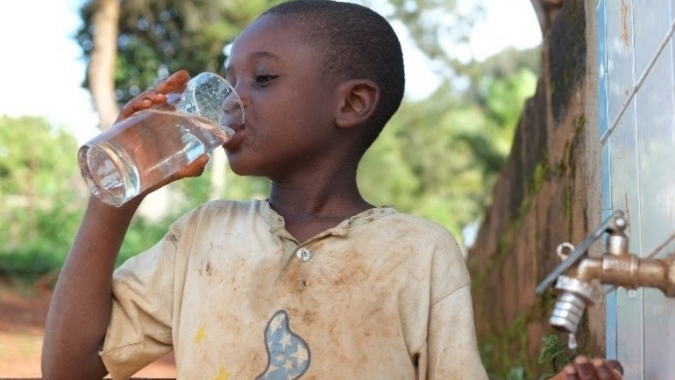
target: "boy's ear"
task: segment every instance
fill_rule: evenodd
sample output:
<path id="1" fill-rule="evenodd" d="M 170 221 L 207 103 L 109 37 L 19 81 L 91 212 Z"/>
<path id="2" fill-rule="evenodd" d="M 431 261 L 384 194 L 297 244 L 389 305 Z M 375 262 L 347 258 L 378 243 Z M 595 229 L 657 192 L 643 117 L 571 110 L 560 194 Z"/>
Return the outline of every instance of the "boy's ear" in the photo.
<path id="1" fill-rule="evenodd" d="M 365 79 L 354 79 L 342 82 L 338 88 L 340 99 L 339 108 L 338 108 L 335 121 L 337 126 L 343 128 L 350 128 L 359 125 L 368 119 L 374 111 L 379 101 L 380 95 L 380 89 L 373 81 Z"/>

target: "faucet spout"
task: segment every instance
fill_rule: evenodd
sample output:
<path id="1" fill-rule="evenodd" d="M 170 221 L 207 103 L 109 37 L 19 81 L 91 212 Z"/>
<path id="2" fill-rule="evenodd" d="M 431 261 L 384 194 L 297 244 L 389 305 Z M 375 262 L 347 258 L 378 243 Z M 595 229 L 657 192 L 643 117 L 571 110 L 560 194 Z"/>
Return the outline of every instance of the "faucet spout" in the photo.
<path id="1" fill-rule="evenodd" d="M 556 283 L 555 292 L 559 295 L 549 321 L 552 327 L 559 331 L 575 335 L 580 321 L 586 308 L 592 306 L 599 301 L 600 295 L 596 287 L 591 284 L 572 277 L 564 276 L 560 276 Z"/>

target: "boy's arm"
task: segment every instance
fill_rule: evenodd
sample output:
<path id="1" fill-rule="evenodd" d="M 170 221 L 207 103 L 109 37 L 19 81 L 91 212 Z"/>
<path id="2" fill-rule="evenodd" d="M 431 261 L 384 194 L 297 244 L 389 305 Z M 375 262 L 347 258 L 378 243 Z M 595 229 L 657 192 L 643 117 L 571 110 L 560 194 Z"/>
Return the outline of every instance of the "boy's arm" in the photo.
<path id="1" fill-rule="evenodd" d="M 109 206 L 92 197 L 70 253 L 60 273 L 46 322 L 42 358 L 43 379 L 77 378 L 88 379 L 102 378 L 107 372 L 98 353 L 109 323 L 112 304 L 112 274 L 116 258 L 131 219 L 141 201 L 142 197 L 131 200 L 120 208 Z"/>
<path id="2" fill-rule="evenodd" d="M 42 370 L 44 379 L 89 379 L 102 378 L 107 372 L 98 354 L 110 321 L 112 305 L 112 275 L 116 259 L 128 227 L 133 216 L 145 195 L 167 184 L 185 177 L 195 177 L 201 175 L 208 160 L 208 155 L 203 155 L 174 175 L 118 208 L 106 205 L 94 197 L 91 197 L 75 241 L 60 273 L 47 317 L 42 354 Z M 165 95 L 184 87 L 190 75 L 182 69 L 157 85 L 155 89 L 146 90 L 126 104 L 117 120 L 121 121 L 134 113 L 166 102 Z"/>

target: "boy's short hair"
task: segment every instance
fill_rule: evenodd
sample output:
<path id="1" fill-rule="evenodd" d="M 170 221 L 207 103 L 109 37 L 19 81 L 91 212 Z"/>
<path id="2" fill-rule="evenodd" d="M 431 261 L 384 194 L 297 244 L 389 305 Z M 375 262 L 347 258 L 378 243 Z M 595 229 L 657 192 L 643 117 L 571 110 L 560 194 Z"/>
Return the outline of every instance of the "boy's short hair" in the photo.
<path id="1" fill-rule="evenodd" d="M 310 42 L 314 42 L 323 57 L 323 63 L 327 74 L 334 75 L 343 80 L 354 79 L 368 79 L 374 81 L 380 89 L 380 100 L 370 120 L 369 131 L 363 141 L 365 148 L 369 147 L 401 104 L 405 85 L 403 58 L 400 43 L 392 27 L 385 18 L 368 8 L 357 4 L 327 0 L 292 0 L 271 8 L 261 15 L 289 16 L 293 18 L 294 25 L 304 28 Z"/>

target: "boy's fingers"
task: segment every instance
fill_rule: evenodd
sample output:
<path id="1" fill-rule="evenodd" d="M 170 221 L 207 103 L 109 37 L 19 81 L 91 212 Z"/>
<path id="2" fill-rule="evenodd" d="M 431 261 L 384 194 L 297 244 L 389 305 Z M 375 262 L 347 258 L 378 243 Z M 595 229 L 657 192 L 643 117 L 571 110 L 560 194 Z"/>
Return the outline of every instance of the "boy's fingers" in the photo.
<path id="1" fill-rule="evenodd" d="M 566 376 L 565 379 L 568 380 L 578 380 L 577 373 L 576 369 L 575 369 L 574 365 L 570 364 L 566 365 L 563 370 Z"/>
<path id="2" fill-rule="evenodd" d="M 609 362 L 599 358 L 596 358 L 591 361 L 595 369 L 597 376 L 596 378 L 600 380 L 620 380 L 621 376 L 619 372 L 615 370 Z"/>
<path id="3" fill-rule="evenodd" d="M 129 107 L 125 107 L 125 110 L 129 110 L 131 113 L 152 107 L 153 104 L 157 103 L 157 97 L 153 94 L 146 94 L 148 95 L 143 95 L 140 99 L 136 99 L 129 103 Z"/>
<path id="4" fill-rule="evenodd" d="M 203 172 L 210 158 L 208 154 L 204 154 L 196 159 L 185 168 L 183 173 L 187 177 L 193 177 L 200 176 Z"/>
<path id="5" fill-rule="evenodd" d="M 602 363 L 603 368 L 607 371 L 608 375 L 607 379 L 614 380 L 621 380 L 624 372 L 622 365 L 618 361 L 614 360 L 603 360 Z"/>
<path id="6" fill-rule="evenodd" d="M 595 370 L 593 364 L 584 356 L 578 356 L 573 363 L 577 373 L 578 378 L 582 380 L 587 380 L 598 379 L 595 375 Z"/>
<path id="7" fill-rule="evenodd" d="M 201 175 L 204 171 L 207 164 L 210 158 L 208 154 L 204 154 L 196 159 L 191 163 L 172 175 L 148 189 L 145 193 L 150 193 L 155 191 L 158 189 L 178 180 L 189 177 L 197 177 Z"/>
<path id="8" fill-rule="evenodd" d="M 148 109 L 156 105 L 162 105 L 166 103 L 167 99 L 166 94 L 182 91 L 185 87 L 190 78 L 189 73 L 185 70 L 181 70 L 176 72 L 160 83 L 153 89 L 149 89 L 136 96 L 125 105 L 121 111 L 116 121 L 118 122 L 127 118 L 136 112 Z"/>
<path id="9" fill-rule="evenodd" d="M 207 164 L 210 158 L 208 154 L 205 154 L 200 156 L 192 162 L 177 172 L 173 175 L 170 181 L 171 182 L 184 178 L 189 177 L 197 177 L 201 175 L 204 171 Z"/>
<path id="10" fill-rule="evenodd" d="M 147 90 L 130 101 L 129 103 L 124 106 L 119 115 L 117 121 L 120 121 L 130 116 L 136 112 L 147 109 L 151 108 L 154 104 L 162 104 L 167 100 L 165 95 L 156 93 L 154 90 Z"/>
<path id="11" fill-rule="evenodd" d="M 614 360 L 606 360 L 599 358 L 594 358 L 590 360 L 584 356 L 578 356 L 570 363 L 565 366 L 562 371 L 549 380 L 562 380 L 563 378 L 567 380 L 622 380 L 623 369 L 620 363 Z"/>
<path id="12" fill-rule="evenodd" d="M 179 70 L 160 83 L 155 87 L 155 91 L 161 94 L 168 94 L 179 90 L 183 88 L 190 78 L 189 73 L 185 70 Z"/>
<path id="13" fill-rule="evenodd" d="M 615 360 L 609 360 L 607 361 L 611 368 L 613 369 L 619 373 L 621 375 L 625 374 L 624 373 L 624 371 L 623 367 L 619 361 Z"/>

